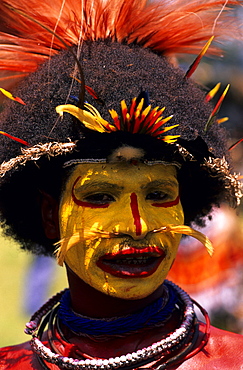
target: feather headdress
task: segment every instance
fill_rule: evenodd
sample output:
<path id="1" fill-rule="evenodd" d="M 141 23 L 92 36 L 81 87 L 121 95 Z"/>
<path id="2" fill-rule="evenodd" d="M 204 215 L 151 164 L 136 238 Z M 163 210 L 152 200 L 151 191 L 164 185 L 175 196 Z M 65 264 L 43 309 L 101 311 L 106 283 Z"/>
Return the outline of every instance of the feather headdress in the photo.
<path id="1" fill-rule="evenodd" d="M 83 40 L 95 41 L 100 40 L 109 40 L 115 42 L 130 44 L 136 44 L 142 47 L 149 48 L 160 54 L 168 55 L 176 53 L 184 53 L 197 54 L 205 42 L 213 35 L 225 38 L 236 37 L 237 26 L 233 16 L 234 10 L 233 5 L 238 5 L 239 1 L 211 0 L 188 1 L 180 0 L 157 2 L 148 2 L 144 0 L 82 0 L 78 1 L 70 0 L 57 0 L 50 2 L 46 0 L 39 2 L 35 0 L 5 0 L 0 2 L 0 71 L 7 71 L 17 79 L 21 77 L 18 73 L 22 72 L 24 78 L 27 73 L 35 71 L 39 64 L 64 47 L 62 40 L 68 45 L 80 45 Z M 217 49 L 212 47 L 211 53 L 215 53 Z"/>
<path id="2" fill-rule="evenodd" d="M 44 235 L 35 203 L 39 195 L 40 182 L 45 191 L 52 193 L 58 192 L 61 177 L 66 163 L 77 163 L 97 161 L 104 163 L 123 147 L 141 148 L 140 153 L 145 153 L 141 160 L 148 164 L 167 162 L 178 164 L 182 200 L 187 225 L 193 220 L 199 223 L 210 211 L 213 205 L 226 201 L 235 206 L 241 197 L 241 185 L 236 174 L 231 174 L 225 158 L 224 132 L 215 122 L 217 113 L 228 88 L 224 91 L 214 109 L 208 103 L 218 91 L 219 85 L 207 94 L 189 79 L 204 54 L 221 54 L 219 40 L 238 37 L 239 26 L 234 17 L 235 7 L 242 1 L 226 0 L 174 0 L 156 1 L 134 0 L 42 0 L 2 0 L 0 6 L 0 92 L 9 98 L 1 117 L 0 149 L 0 202 L 1 216 L 10 233 L 28 248 L 33 249 L 33 242 L 43 245 L 46 253 L 51 252 L 52 244 Z M 186 74 L 170 64 L 168 57 L 180 53 L 199 54 Z M 174 131 L 167 137 L 161 135 L 170 129 Z M 80 77 L 76 72 L 75 64 L 79 65 Z M 11 85 L 20 84 L 13 92 Z M 151 107 L 147 97 L 147 91 L 150 95 Z M 161 117 L 165 107 L 167 116 Z M 85 103 L 84 88 L 87 93 Z M 165 126 L 170 119 L 170 126 Z M 38 161 L 38 166 L 31 165 Z"/>

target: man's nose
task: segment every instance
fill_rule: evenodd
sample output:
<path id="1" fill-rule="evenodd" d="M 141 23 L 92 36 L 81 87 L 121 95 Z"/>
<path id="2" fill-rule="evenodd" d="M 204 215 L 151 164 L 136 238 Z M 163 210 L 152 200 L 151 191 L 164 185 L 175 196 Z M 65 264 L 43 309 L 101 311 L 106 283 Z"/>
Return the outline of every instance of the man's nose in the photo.
<path id="1" fill-rule="evenodd" d="M 145 238 L 148 233 L 153 230 L 149 230 L 147 217 L 149 217 L 143 209 L 143 212 L 139 203 L 137 195 L 135 193 L 131 193 L 129 197 L 126 200 L 126 204 L 125 204 L 120 216 L 119 229 L 118 233 L 125 234 L 131 236 L 135 240 L 139 240 Z"/>

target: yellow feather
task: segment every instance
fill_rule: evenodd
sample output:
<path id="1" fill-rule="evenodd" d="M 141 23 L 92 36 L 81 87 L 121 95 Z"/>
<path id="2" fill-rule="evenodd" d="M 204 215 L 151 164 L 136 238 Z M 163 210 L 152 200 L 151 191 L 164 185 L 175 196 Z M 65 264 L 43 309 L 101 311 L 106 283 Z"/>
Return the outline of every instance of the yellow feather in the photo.
<path id="1" fill-rule="evenodd" d="M 174 124 L 176 125 L 165 127 L 164 126 L 163 131 L 166 132 L 180 125 L 178 124 Z M 177 134 L 176 137 L 178 137 Z"/>
<path id="2" fill-rule="evenodd" d="M 139 111 L 140 112 L 143 106 L 144 102 L 144 98 L 142 98 L 138 105 L 136 109 L 136 111 Z"/>
<path id="3" fill-rule="evenodd" d="M 155 232 L 169 232 L 179 234 L 187 235 L 195 238 L 201 242 L 206 248 L 206 249 L 210 256 L 212 256 L 214 252 L 214 249 L 212 244 L 208 237 L 202 233 L 188 226 L 184 225 L 166 225 L 166 226 L 154 231 Z"/>
<path id="4" fill-rule="evenodd" d="M 96 111 L 96 109 L 88 104 L 87 107 L 93 110 L 94 114 L 91 113 L 87 111 L 81 109 L 73 105 L 69 104 L 65 105 L 61 105 L 56 107 L 56 112 L 62 117 L 64 112 L 68 113 L 74 116 L 88 128 L 99 132 L 106 132 L 106 128 L 103 126 L 108 124 L 108 122 L 101 118 L 101 117 L 98 112 L 98 115 L 94 115 Z"/>
<path id="5" fill-rule="evenodd" d="M 143 110 L 142 115 L 147 116 L 151 109 L 151 105 L 148 106 Z"/>
<path id="6" fill-rule="evenodd" d="M 117 113 L 114 109 L 110 109 L 112 110 L 109 110 L 109 112 L 111 116 L 112 119 L 116 119 L 119 118 L 118 114 Z"/>
<path id="7" fill-rule="evenodd" d="M 179 135 L 168 135 L 166 136 L 162 136 L 161 139 L 164 139 L 162 140 L 168 143 L 172 143 L 177 141 L 177 139 L 181 136 Z"/>

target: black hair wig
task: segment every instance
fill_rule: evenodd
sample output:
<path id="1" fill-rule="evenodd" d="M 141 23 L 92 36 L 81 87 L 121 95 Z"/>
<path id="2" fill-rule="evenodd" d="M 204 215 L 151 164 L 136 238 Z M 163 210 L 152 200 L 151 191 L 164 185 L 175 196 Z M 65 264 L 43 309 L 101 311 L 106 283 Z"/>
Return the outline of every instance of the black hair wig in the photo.
<path id="1" fill-rule="evenodd" d="M 142 89 L 148 91 L 151 105 L 165 107 L 167 115 L 173 114 L 173 123 L 179 123 L 174 133 L 181 135 L 176 143 L 170 144 L 156 138 L 141 134 L 131 134 L 127 132 L 100 133 L 86 129 L 66 113 L 63 119 L 58 119 L 55 107 L 66 101 L 68 88 L 73 87 L 68 99 L 72 104 L 80 89 L 79 83 L 72 79 L 73 71 L 73 58 L 68 51 L 63 52 L 45 64 L 36 72 L 30 75 L 18 88 L 16 95 L 21 96 L 27 105 L 21 106 L 11 102 L 5 108 L 2 120 L 2 127 L 14 136 L 24 138 L 30 145 L 30 154 L 24 165 L 16 164 L 15 168 L 6 172 L 5 176 L 1 178 L 0 199 L 1 219 L 7 233 L 20 241 L 24 248 L 47 254 L 53 253 L 53 241 L 47 240 L 43 231 L 40 209 L 41 191 L 44 191 L 59 199 L 63 181 L 66 176 L 63 163 L 74 158 L 107 159 L 115 149 L 123 145 L 134 146 L 143 149 L 145 153 L 143 161 L 163 161 L 176 162 L 181 166 L 178 175 L 181 190 L 181 199 L 185 214 L 186 225 L 193 221 L 202 224 L 203 219 L 210 211 L 213 206 L 225 200 L 234 205 L 236 201 L 234 190 L 227 180 L 224 171 L 219 171 L 219 167 L 224 167 L 222 158 L 225 153 L 225 135 L 222 128 L 217 125 L 205 133 L 203 129 L 212 109 L 204 100 L 205 92 L 193 83 L 184 79 L 184 74 L 170 65 L 165 58 L 149 51 L 116 43 L 109 44 L 102 42 L 83 45 L 82 55 L 86 84 L 91 85 L 104 103 L 100 105 L 93 97 L 88 97 L 89 101 L 98 108 L 102 116 L 109 120 L 108 109 L 114 108 L 119 111 L 119 103 L 124 97 L 128 103 L 134 96 L 138 96 Z M 18 143 L 1 136 L 1 162 L 20 156 Z M 60 149 L 59 153 L 52 154 L 44 148 L 50 147 L 50 143 L 68 143 L 76 143 L 70 152 L 65 152 Z M 221 164 L 209 166 L 208 158 L 221 158 Z M 34 155 L 34 148 L 40 147 L 39 154 Z"/>
<path id="2" fill-rule="evenodd" d="M 43 231 L 40 207 L 42 192 L 47 192 L 58 200 L 69 170 L 62 167 L 64 162 L 77 159 L 87 159 L 95 162 L 99 159 L 106 161 L 116 148 L 128 145 L 142 148 L 144 152 L 143 162 L 163 161 L 176 163 L 180 168 L 178 172 L 182 205 L 184 209 L 186 225 L 193 221 L 200 224 L 213 207 L 225 201 L 236 207 L 241 195 L 240 185 L 237 176 L 231 174 L 224 157 L 227 156 L 225 131 L 217 123 L 205 131 L 205 126 L 212 111 L 211 105 L 205 101 L 206 91 L 187 78 L 181 70 L 170 64 L 166 54 L 184 51 L 194 53 L 200 50 L 198 43 L 207 41 L 211 35 L 212 27 L 219 10 L 225 22 L 216 22 L 218 34 L 236 35 L 235 26 L 231 16 L 231 6 L 235 1 L 229 1 L 229 8 L 225 6 L 224 1 L 198 1 L 186 2 L 179 0 L 162 4 L 136 0 L 122 0 L 114 6 L 112 2 L 102 0 L 77 2 L 72 10 L 73 2 L 66 0 L 63 9 L 60 14 L 60 1 L 36 3 L 23 0 L 20 8 L 17 0 L 5 0 L 0 5 L 0 20 L 5 28 L 2 40 L 7 40 L 5 54 L 0 56 L 2 68 L 28 74 L 14 91 L 14 96 L 20 97 L 26 105 L 8 100 L 1 116 L 1 132 L 8 133 L 8 137 L 0 135 L 0 219 L 6 233 L 21 242 L 22 247 L 36 253 L 53 254 L 53 241 L 46 238 Z M 160 139 L 139 133 L 133 134 L 121 131 L 100 133 L 88 129 L 80 122 L 67 113 L 61 119 L 56 112 L 56 106 L 64 104 L 79 105 L 80 85 L 85 84 L 87 102 L 96 108 L 105 120 L 112 122 L 109 110 L 120 111 L 120 103 L 124 98 L 127 105 L 143 91 L 149 96 L 151 107 L 165 107 L 164 115 L 172 116 L 171 125 L 180 124 L 169 133 L 180 136 L 176 143 L 167 143 Z M 68 45 L 80 45 L 77 50 L 84 75 L 84 81 L 77 81 L 77 66 L 70 50 L 64 50 Z M 36 70 L 38 63 L 47 61 Z M 56 38 L 49 29 L 55 29 Z M 196 14 L 204 21 L 199 23 Z M 72 50 L 76 55 L 76 47 L 72 46 Z M 65 48 L 61 39 L 65 40 Z M 50 58 L 50 54 L 58 54 Z"/>

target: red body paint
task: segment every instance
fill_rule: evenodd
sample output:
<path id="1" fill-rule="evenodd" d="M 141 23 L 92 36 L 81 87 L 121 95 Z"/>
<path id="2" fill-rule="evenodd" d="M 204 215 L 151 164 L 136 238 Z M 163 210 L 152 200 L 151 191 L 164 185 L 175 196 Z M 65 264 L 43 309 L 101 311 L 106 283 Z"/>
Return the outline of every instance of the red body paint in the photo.
<path id="1" fill-rule="evenodd" d="M 167 208 L 170 207 L 174 206 L 178 204 L 180 199 L 180 198 L 179 194 L 176 199 L 172 201 L 163 203 L 152 203 L 152 206 L 159 207 Z"/>
<path id="2" fill-rule="evenodd" d="M 72 198 L 76 205 L 85 207 L 94 208 L 107 208 L 109 205 L 109 203 L 105 204 L 94 204 L 89 202 L 85 202 L 78 199 L 76 197 L 74 193 L 74 189 L 78 181 L 81 177 L 80 175 L 75 181 L 72 188 Z"/>
<path id="3" fill-rule="evenodd" d="M 141 225 L 140 216 L 138 206 L 137 195 L 135 193 L 131 193 L 130 197 L 131 201 L 130 204 L 132 212 L 133 217 L 134 219 L 134 223 L 136 230 L 136 235 L 141 235 L 142 228 Z"/>

